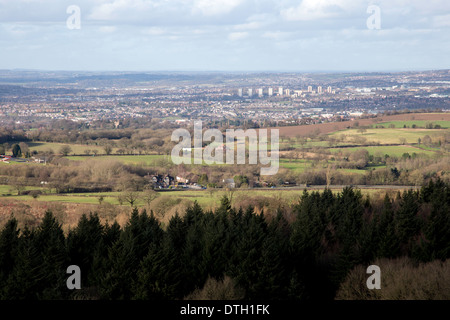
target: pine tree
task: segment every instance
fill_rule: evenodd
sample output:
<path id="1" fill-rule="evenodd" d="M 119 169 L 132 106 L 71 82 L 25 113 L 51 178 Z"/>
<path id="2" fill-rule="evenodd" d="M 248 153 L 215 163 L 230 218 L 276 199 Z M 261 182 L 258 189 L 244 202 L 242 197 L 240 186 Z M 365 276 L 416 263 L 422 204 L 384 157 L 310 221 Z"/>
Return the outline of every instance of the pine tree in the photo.
<path id="1" fill-rule="evenodd" d="M 419 207 L 418 198 L 418 194 L 412 190 L 408 190 L 403 193 L 400 203 L 400 207 L 396 213 L 394 217 L 394 221 L 396 226 L 396 232 L 398 236 L 400 243 L 403 247 L 403 253 L 407 253 L 407 252 L 411 247 L 411 241 L 418 233 L 420 229 L 420 221 L 417 215 Z"/>
<path id="2" fill-rule="evenodd" d="M 110 269 L 109 252 L 114 244 L 119 240 L 122 232 L 120 225 L 115 221 L 111 226 L 108 224 L 104 224 L 103 229 L 102 238 L 99 244 L 93 254 L 91 267 L 88 276 L 88 285 L 96 290 L 95 291 L 99 290 L 105 280 L 108 273 Z M 98 298 L 98 296 L 92 298 Z"/>
<path id="3" fill-rule="evenodd" d="M 427 187 L 422 188 L 421 193 L 421 199 L 425 202 L 430 202 L 432 207 L 430 215 L 428 219 L 427 224 L 424 228 L 425 242 L 422 244 L 423 248 L 423 253 L 427 256 L 422 256 L 422 259 L 430 261 L 436 259 L 444 260 L 450 257 L 450 186 L 439 179 L 434 184 L 431 180 Z"/>
<path id="4" fill-rule="evenodd" d="M 217 213 L 209 212 L 205 213 L 204 228 L 205 230 L 203 236 L 204 239 L 203 256 L 204 263 L 207 269 L 207 273 L 212 277 L 221 281 L 233 258 L 236 237 L 236 230 L 231 217 L 228 212 L 219 210 Z"/>
<path id="5" fill-rule="evenodd" d="M 0 284 L 5 282 L 7 278 L 11 272 L 16 262 L 17 251 L 18 247 L 19 239 L 19 234 L 18 223 L 16 219 L 12 217 L 7 222 L 0 233 Z"/>
<path id="6" fill-rule="evenodd" d="M 394 212 L 391 201 L 387 193 L 384 199 L 384 204 L 383 209 L 378 220 L 378 224 L 377 231 L 379 239 L 377 253 L 377 257 L 382 258 L 394 258 L 398 256 L 399 252 L 399 239 L 397 235 L 394 220 Z"/>
<path id="7" fill-rule="evenodd" d="M 145 209 L 139 215 L 138 209 L 134 208 L 131 215 L 130 219 L 124 229 L 122 237 L 129 237 L 130 241 L 133 241 L 133 245 L 135 252 L 135 257 L 136 261 L 140 261 L 147 254 L 149 245 L 154 242 L 159 243 L 162 238 L 162 231 L 159 223 L 155 218 L 152 213 L 148 216 Z"/>
<path id="8" fill-rule="evenodd" d="M 203 258 L 204 238 L 204 219 L 203 214 L 197 218 L 195 223 L 192 224 L 187 228 L 185 245 L 184 245 L 180 265 L 189 276 L 185 279 L 185 284 L 187 292 L 192 292 L 195 288 L 204 284 L 208 275 L 207 270 L 207 266 Z"/>
<path id="9" fill-rule="evenodd" d="M 71 265 L 78 265 L 82 271 L 81 274 L 82 283 L 87 284 L 86 282 L 91 273 L 95 273 L 96 271 L 92 269 L 94 257 L 103 245 L 103 236 L 104 228 L 101 224 L 98 215 L 91 213 L 88 218 L 84 213 L 79 220 L 76 228 L 70 231 L 67 237 L 67 249 Z"/>
<path id="10" fill-rule="evenodd" d="M 130 299 L 132 295 L 131 285 L 136 273 L 137 267 L 140 261 L 136 261 L 136 255 L 134 245 L 134 243 L 130 237 L 123 236 L 113 244 L 113 245 L 108 251 L 108 259 L 106 263 L 106 272 L 99 286 L 99 290 L 102 298 L 116 300 Z"/>
<path id="11" fill-rule="evenodd" d="M 133 299 L 142 300 L 160 300 L 172 298 L 174 294 L 173 291 L 165 281 L 164 266 L 166 266 L 166 273 L 172 275 L 171 270 L 169 270 L 164 249 L 167 241 L 163 240 L 162 246 L 158 247 L 155 243 L 151 245 L 148 253 L 140 263 L 140 267 L 138 271 L 136 280 L 132 283 Z"/>
<path id="12" fill-rule="evenodd" d="M 259 261 L 259 281 L 255 284 L 256 298 L 276 300 L 277 299 L 286 299 L 289 295 L 288 288 L 291 280 L 289 274 L 291 270 L 288 262 L 290 258 L 288 255 L 288 248 L 290 233 L 290 229 L 287 222 L 283 217 L 281 212 L 278 212 L 276 218 L 272 220 L 268 226 L 266 234 L 261 247 L 261 255 Z"/>
<path id="13" fill-rule="evenodd" d="M 110 227 L 108 223 L 104 226 L 103 239 L 103 243 L 106 248 L 112 246 L 120 237 L 122 231 L 120 225 L 119 225 L 116 220 Z"/>
<path id="14" fill-rule="evenodd" d="M 363 225 L 363 218 L 364 208 L 361 200 L 362 198 L 360 190 L 355 191 L 350 187 L 345 187 L 342 192 L 337 196 L 334 208 L 335 214 L 331 217 L 336 229 L 337 242 L 339 246 L 336 263 L 332 272 L 331 279 L 336 286 L 342 281 L 350 270 L 357 264 L 361 262 L 361 258 L 362 238 L 361 234 Z"/>
<path id="15" fill-rule="evenodd" d="M 238 285 L 245 290 L 247 299 L 251 299 L 256 297 L 259 295 L 258 290 L 259 286 L 258 284 L 261 280 L 259 276 L 259 264 L 258 262 L 261 257 L 263 241 L 267 231 L 267 224 L 263 215 L 262 214 L 258 216 L 253 213 L 254 208 L 249 206 L 241 218 L 241 222 L 239 226 L 239 236 L 236 240 L 236 245 L 234 249 L 235 255 L 234 253 L 235 259 L 231 262 L 229 275 L 237 281 Z"/>
<path id="16" fill-rule="evenodd" d="M 377 215 L 376 215 L 370 219 L 370 217 L 366 217 L 363 221 L 362 229 L 360 235 L 360 240 L 361 245 L 359 249 L 359 261 L 366 264 L 372 262 L 375 258 L 377 254 L 378 249 L 380 240 L 380 236 L 378 226 L 379 220 Z"/>
<path id="17" fill-rule="evenodd" d="M 134 299 L 153 300 L 169 300 L 180 299 L 190 292 L 186 285 L 186 283 L 191 274 L 187 273 L 181 261 L 181 252 L 174 247 L 171 237 L 165 236 L 162 241 L 160 247 L 152 242 L 147 255 L 141 262 L 136 281 L 133 284 Z"/>
<path id="18" fill-rule="evenodd" d="M 183 248 L 185 244 L 187 231 L 187 227 L 184 223 L 180 217 L 177 212 L 169 221 L 169 223 L 167 227 L 167 235 L 169 238 L 173 246 L 176 250 L 183 250 Z"/>
<path id="19" fill-rule="evenodd" d="M 297 216 L 293 226 L 292 241 L 292 245 L 296 247 L 296 255 L 303 260 L 313 261 L 321 252 L 321 241 L 324 235 L 327 224 L 326 219 L 327 208 L 323 206 L 321 195 L 317 192 L 313 192 L 310 196 L 307 192 L 302 195 L 301 202 L 295 208 Z"/>
<path id="20" fill-rule="evenodd" d="M 15 264 L 7 279 L 1 287 L 0 290 L 0 299 L 17 300 L 35 300 L 39 299 L 43 288 L 42 284 L 45 278 L 44 270 L 42 268 L 42 258 L 38 248 L 34 241 L 35 232 L 31 231 L 26 227 L 19 239 L 17 250 L 17 255 L 15 260 Z"/>
<path id="21" fill-rule="evenodd" d="M 66 270 L 69 265 L 68 255 L 66 251 L 64 234 L 61 226 L 49 210 L 47 211 L 41 223 L 34 234 L 33 240 L 35 248 L 38 248 L 41 255 L 41 269 L 44 277 L 40 283 L 42 292 L 41 290 L 39 297 L 41 299 L 62 299 L 67 296 L 68 292 L 66 285 Z"/>
<path id="22" fill-rule="evenodd" d="M 218 209 L 216 211 L 217 214 L 225 214 L 229 213 L 231 209 L 231 205 L 230 201 L 228 197 L 224 195 L 221 199 L 220 201 L 220 205 Z"/>

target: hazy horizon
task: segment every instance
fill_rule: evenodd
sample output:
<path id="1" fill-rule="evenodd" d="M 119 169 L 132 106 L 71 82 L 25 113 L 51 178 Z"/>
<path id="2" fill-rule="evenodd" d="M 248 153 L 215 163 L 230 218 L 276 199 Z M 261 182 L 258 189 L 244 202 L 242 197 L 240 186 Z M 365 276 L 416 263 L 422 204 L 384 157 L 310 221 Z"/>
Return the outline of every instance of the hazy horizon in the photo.
<path id="1" fill-rule="evenodd" d="M 71 73 L 74 72 L 97 73 L 171 73 L 247 73 L 251 74 L 264 73 L 272 74 L 283 73 L 316 74 L 325 74 L 366 73 L 368 74 L 373 73 L 397 73 L 420 72 L 429 72 L 450 70 L 450 68 L 434 69 L 414 69 L 370 70 L 202 70 L 194 69 L 190 70 L 188 69 L 184 70 L 178 69 L 168 70 L 170 69 L 138 70 L 131 70 L 123 69 L 109 70 L 93 69 L 89 70 L 75 69 L 49 69 L 27 68 L 0 68 L 0 71 L 13 71 L 21 72 L 19 71 L 30 72 L 67 72 Z"/>

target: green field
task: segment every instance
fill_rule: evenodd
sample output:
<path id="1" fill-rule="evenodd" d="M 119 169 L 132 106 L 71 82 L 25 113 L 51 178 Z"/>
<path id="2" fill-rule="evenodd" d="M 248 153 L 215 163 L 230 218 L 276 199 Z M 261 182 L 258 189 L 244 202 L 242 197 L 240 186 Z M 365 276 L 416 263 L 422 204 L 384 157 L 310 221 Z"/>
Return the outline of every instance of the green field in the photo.
<path id="1" fill-rule="evenodd" d="M 294 173 L 301 173 L 305 171 L 306 169 L 311 167 L 311 163 L 309 161 L 301 159 L 290 159 L 280 158 L 280 167 L 286 168 L 294 171 Z"/>
<path id="2" fill-rule="evenodd" d="M 28 195 L 16 196 L 8 196 L 4 198 L 26 201 L 40 201 L 65 203 L 84 204 L 99 205 L 98 199 L 101 194 L 104 198 L 103 203 L 108 203 L 114 205 L 120 205 L 117 197 L 118 193 L 114 192 L 110 193 L 106 193 L 79 195 L 81 194 L 59 195 L 54 194 L 48 195 L 44 194 L 35 199 Z M 303 188 L 278 188 L 276 189 L 236 189 L 232 196 L 234 205 L 254 197 L 265 198 L 269 200 L 268 204 L 270 204 L 272 199 L 283 199 L 290 203 L 297 202 L 303 193 Z M 165 196 L 172 198 L 176 198 L 183 200 L 197 201 L 200 205 L 206 208 L 214 208 L 220 204 L 220 199 L 225 195 L 229 195 L 228 192 L 222 189 L 214 189 L 212 190 L 192 190 L 174 191 L 160 192 L 161 197 Z M 365 188 L 360 190 L 362 194 L 371 196 L 376 195 L 383 195 L 387 192 L 392 191 L 388 188 L 384 189 L 376 188 Z M 308 191 L 320 191 L 324 189 L 324 186 L 313 188 L 308 188 Z M 141 198 L 136 202 L 136 206 L 141 207 L 146 204 Z M 340 187 L 331 189 L 333 193 L 341 192 L 343 188 Z M 129 207 L 130 205 L 124 202 L 122 206 Z M 395 187 L 393 190 L 397 190 Z"/>
<path id="3" fill-rule="evenodd" d="M 11 185 L 0 185 L 0 196 L 17 195 L 17 190 Z M 27 186 L 26 186 L 22 188 L 24 191 L 33 190 L 39 190 L 43 192 L 45 192 L 45 189 L 41 187 Z"/>
<path id="4" fill-rule="evenodd" d="M 413 125 L 415 125 L 419 128 L 426 128 L 426 125 L 430 123 L 434 125 L 440 125 L 442 129 L 446 129 L 450 128 L 450 121 L 438 120 L 434 121 L 416 120 L 411 120 L 407 121 L 394 121 L 378 123 L 377 125 L 383 125 L 387 129 L 390 125 L 394 125 L 396 129 L 397 128 L 404 128 L 404 126 L 409 127 L 407 128 L 412 128 Z"/>
<path id="5" fill-rule="evenodd" d="M 326 141 L 311 141 L 309 138 L 307 142 L 306 141 L 303 145 L 297 142 L 295 138 L 293 139 L 280 139 L 280 150 L 282 146 L 287 146 L 292 147 L 296 149 L 306 148 L 321 147 L 328 147 L 330 142 Z M 340 143 L 343 144 L 345 143 Z"/>
<path id="6" fill-rule="evenodd" d="M 102 193 L 81 195 L 83 194 L 44 194 L 35 199 L 28 195 L 16 196 L 18 195 L 7 196 L 8 199 L 12 199 L 26 201 L 36 201 L 57 202 L 66 203 L 89 204 L 99 204 L 99 197 L 103 195 L 103 202 L 115 205 L 119 205 L 118 194 L 117 192 L 104 192 Z M 213 197 L 209 192 L 205 191 L 180 191 L 160 192 L 161 197 L 165 195 L 168 196 L 183 199 L 188 199 L 192 201 L 196 200 L 201 205 L 205 205 L 209 206 L 218 204 L 221 198 L 216 196 L 225 193 L 218 191 L 213 193 Z M 138 199 L 135 204 L 136 206 L 140 207 L 145 205 L 144 200 Z M 123 206 L 130 206 L 127 202 L 123 202 Z"/>
<path id="7" fill-rule="evenodd" d="M 390 156 L 401 157 L 404 153 L 408 153 L 412 156 L 412 153 L 421 154 L 432 156 L 436 154 L 433 150 L 426 150 L 412 146 L 370 146 L 368 147 L 361 147 L 339 148 L 330 148 L 329 150 L 334 153 L 341 153 L 343 154 L 348 153 L 352 153 L 358 150 L 364 149 L 368 151 L 370 155 L 379 156 L 383 156 L 386 154 Z"/>
<path id="8" fill-rule="evenodd" d="M 330 134 L 330 136 L 336 136 L 345 135 L 349 138 L 354 137 L 362 137 L 366 138 L 368 143 L 391 144 L 397 144 L 401 143 L 402 139 L 406 139 L 406 143 L 417 143 L 419 138 L 423 139 L 424 136 L 428 135 L 431 137 L 436 136 L 449 131 L 444 129 L 435 130 L 415 129 L 404 129 L 383 128 L 379 129 L 368 129 L 363 133 L 358 132 L 358 129 L 349 129 L 335 132 Z"/>
<path id="9" fill-rule="evenodd" d="M 91 155 L 93 150 L 97 150 L 98 154 L 106 154 L 102 146 L 91 145 L 87 145 L 68 143 L 39 142 L 38 142 L 26 142 L 31 152 L 35 151 L 40 152 L 45 152 L 51 150 L 56 154 L 60 154 L 60 148 L 65 145 L 69 145 L 72 150 L 69 154 L 78 154 L 83 155 L 85 150 L 87 149 L 91 150 Z M 9 142 L 10 145 L 17 142 Z M 113 152 L 115 152 L 115 148 L 113 148 Z"/>
<path id="10" fill-rule="evenodd" d="M 166 160 L 171 162 L 170 157 L 162 155 L 110 155 L 94 156 L 67 156 L 66 158 L 70 160 L 77 161 L 84 161 L 89 159 L 99 161 L 107 161 L 114 160 L 119 161 L 125 164 L 135 164 L 154 165 L 155 161 L 162 160 Z"/>
<path id="11" fill-rule="evenodd" d="M 9 196 L 8 198 L 12 199 L 28 201 L 33 200 L 41 201 L 56 202 L 68 203 L 91 204 L 99 204 L 98 196 L 88 196 L 64 195 L 57 195 L 55 194 L 47 195 L 44 194 L 35 199 L 31 196 L 27 195 L 17 196 Z M 104 197 L 104 202 L 118 205 L 119 203 L 116 197 Z"/>

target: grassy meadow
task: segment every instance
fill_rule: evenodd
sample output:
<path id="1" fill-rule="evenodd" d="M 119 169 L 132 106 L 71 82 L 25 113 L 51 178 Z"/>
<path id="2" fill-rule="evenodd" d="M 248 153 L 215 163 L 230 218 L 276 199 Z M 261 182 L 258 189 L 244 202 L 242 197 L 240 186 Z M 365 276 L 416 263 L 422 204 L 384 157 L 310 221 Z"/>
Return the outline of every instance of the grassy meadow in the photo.
<path id="1" fill-rule="evenodd" d="M 427 124 L 438 125 L 443 129 L 449 129 L 450 127 L 450 121 L 440 120 L 431 121 L 419 120 L 408 120 L 406 121 L 391 121 L 378 123 L 378 125 L 381 125 L 387 128 L 390 126 L 394 126 L 396 128 L 402 128 L 406 127 L 409 128 L 413 128 L 414 125 L 418 128 L 426 128 Z"/>
<path id="2" fill-rule="evenodd" d="M 418 143 L 418 138 L 423 139 L 424 136 L 429 135 L 431 138 L 439 136 L 443 133 L 449 131 L 445 129 L 432 129 L 388 128 L 377 128 L 373 129 L 367 129 L 363 132 L 358 131 L 361 129 L 350 129 L 334 132 L 329 135 L 334 137 L 342 136 L 346 138 L 346 139 L 358 137 L 362 137 L 366 139 L 367 143 L 374 143 L 382 145 L 389 144 L 404 144 L 402 143 L 414 144 Z"/>
<path id="3" fill-rule="evenodd" d="M 403 154 L 408 153 L 411 155 L 413 153 L 425 155 L 429 156 L 433 156 L 436 152 L 431 148 L 428 150 L 424 149 L 414 146 L 408 146 L 402 145 L 400 146 L 378 146 L 360 147 L 338 148 L 330 148 L 329 150 L 335 153 L 341 153 L 343 154 L 348 153 L 352 153 L 359 150 L 364 149 L 368 151 L 370 155 L 379 156 L 389 155 L 390 156 L 401 157 Z"/>

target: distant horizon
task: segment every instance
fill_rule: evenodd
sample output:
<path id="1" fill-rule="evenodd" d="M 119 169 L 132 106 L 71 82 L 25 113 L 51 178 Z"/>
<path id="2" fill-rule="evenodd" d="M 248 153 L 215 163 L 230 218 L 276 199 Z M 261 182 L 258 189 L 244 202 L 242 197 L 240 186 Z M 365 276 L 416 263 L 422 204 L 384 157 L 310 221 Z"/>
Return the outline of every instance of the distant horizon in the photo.
<path id="1" fill-rule="evenodd" d="M 171 70 L 169 69 L 139 70 L 115 69 L 117 70 L 85 69 L 86 70 L 78 69 L 45 69 L 23 68 L 1 68 L 0 71 L 48 72 L 75 72 L 98 73 L 248 73 L 252 74 L 259 73 L 302 73 L 306 74 L 310 73 L 315 74 L 331 74 L 354 73 L 394 73 L 417 72 L 427 72 L 446 71 L 450 71 L 450 68 L 434 69 L 403 69 L 381 70 L 199 70 L 195 69 L 189 70 L 175 69 Z"/>

